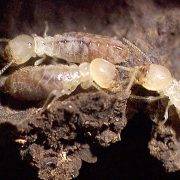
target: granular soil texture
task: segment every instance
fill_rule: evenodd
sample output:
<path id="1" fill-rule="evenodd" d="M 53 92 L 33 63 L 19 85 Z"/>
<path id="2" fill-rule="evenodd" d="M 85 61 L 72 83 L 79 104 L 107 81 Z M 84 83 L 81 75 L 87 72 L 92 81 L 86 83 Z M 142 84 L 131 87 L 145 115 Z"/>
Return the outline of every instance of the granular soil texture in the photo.
<path id="1" fill-rule="evenodd" d="M 180 122 L 173 106 L 170 110 L 169 119 L 164 125 L 159 125 L 163 117 L 165 108 L 167 104 L 167 99 L 151 104 L 144 102 L 130 99 L 128 94 L 121 93 L 117 94 L 110 94 L 103 91 L 99 91 L 92 88 L 86 92 L 81 89 L 77 89 L 71 96 L 55 101 L 50 108 L 43 112 L 38 109 L 43 105 L 35 102 L 20 102 L 1 92 L 0 97 L 0 179 L 70 179 L 74 178 L 79 179 L 149 179 L 153 180 L 158 179 L 179 179 L 180 160 L 179 141 L 179 132 Z M 112 0 L 96 1 L 92 0 L 84 1 L 80 0 L 64 1 L 51 0 L 43 1 L 9 0 L 7 1 L 0 0 L 0 33 L 1 37 L 12 38 L 21 33 L 29 34 L 36 33 L 41 36 L 44 31 L 44 21 L 48 21 L 50 28 L 49 34 L 52 35 L 59 33 L 73 31 L 80 31 L 104 35 L 114 36 L 119 39 L 125 37 L 142 49 L 151 60 L 153 62 L 168 67 L 176 78 L 180 78 L 180 64 L 178 59 L 179 55 L 180 40 L 179 35 L 180 16 L 179 9 L 180 5 L 178 1 L 144 0 L 125 0 L 127 1 Z M 149 63 L 147 59 L 138 54 L 134 49 L 130 48 L 132 53 L 130 59 L 121 65 L 132 66 Z M 132 93 L 145 96 L 154 95 L 154 93 L 146 91 L 141 87 L 138 86 L 133 88 Z M 156 118 L 152 118 L 154 114 L 157 114 Z"/>

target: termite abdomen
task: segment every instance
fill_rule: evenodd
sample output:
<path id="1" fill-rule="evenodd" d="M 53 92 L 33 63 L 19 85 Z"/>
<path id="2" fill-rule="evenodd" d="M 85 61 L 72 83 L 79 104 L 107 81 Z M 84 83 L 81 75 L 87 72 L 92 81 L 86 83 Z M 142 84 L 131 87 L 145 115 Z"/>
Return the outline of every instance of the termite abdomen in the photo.
<path id="1" fill-rule="evenodd" d="M 18 71 L 16 71 L 7 77 L 4 83 L 3 90 L 5 92 L 9 94 L 16 99 L 21 100 L 37 101 L 43 99 L 46 95 L 45 91 L 44 90 L 41 86 L 38 86 L 38 82 L 33 80 L 33 74 L 36 73 L 36 70 L 28 67 L 29 68 L 24 68 Z M 42 73 L 43 72 L 38 71 L 40 76 Z"/>
<path id="2" fill-rule="evenodd" d="M 72 32 L 70 33 L 65 33 L 61 35 L 55 35 L 54 38 L 54 44 L 53 53 L 55 57 L 58 57 L 66 60 L 70 62 L 80 63 L 85 62 L 90 62 L 94 59 L 98 58 L 102 58 L 114 64 L 118 64 L 128 59 L 130 54 L 129 49 L 120 41 L 110 37 L 92 34 L 85 33 L 81 32 Z"/>
<path id="3" fill-rule="evenodd" d="M 78 68 L 74 65 L 70 66 L 60 65 L 55 66 L 51 65 L 47 66 L 35 67 L 26 67 L 16 71 L 10 75 L 6 78 L 4 83 L 3 84 L 3 90 L 18 100 L 35 101 L 46 99 L 52 91 L 56 90 L 59 92 L 64 92 L 64 94 L 69 94 L 66 92 L 72 91 L 79 85 L 80 81 L 80 75 L 78 71 L 77 72 Z"/>

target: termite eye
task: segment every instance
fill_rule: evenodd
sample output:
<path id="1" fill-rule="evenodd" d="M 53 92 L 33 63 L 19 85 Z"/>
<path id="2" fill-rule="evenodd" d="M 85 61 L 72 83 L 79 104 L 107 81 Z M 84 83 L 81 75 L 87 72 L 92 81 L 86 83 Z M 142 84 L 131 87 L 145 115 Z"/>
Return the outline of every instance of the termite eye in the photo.
<path id="1" fill-rule="evenodd" d="M 90 65 L 90 74 L 94 82 L 98 84 L 101 88 L 110 89 L 113 84 L 114 84 L 115 78 L 117 74 L 115 73 L 117 72 L 115 66 L 111 63 L 101 58 L 97 58 L 92 61 Z"/>
<path id="2" fill-rule="evenodd" d="M 167 68 L 163 66 L 154 64 L 152 64 L 149 66 L 149 70 L 146 75 L 144 79 L 143 80 L 143 84 L 142 84 L 146 89 L 154 91 L 161 91 L 163 90 L 170 85 L 173 79 L 172 80 L 172 76 L 171 74 Z"/>

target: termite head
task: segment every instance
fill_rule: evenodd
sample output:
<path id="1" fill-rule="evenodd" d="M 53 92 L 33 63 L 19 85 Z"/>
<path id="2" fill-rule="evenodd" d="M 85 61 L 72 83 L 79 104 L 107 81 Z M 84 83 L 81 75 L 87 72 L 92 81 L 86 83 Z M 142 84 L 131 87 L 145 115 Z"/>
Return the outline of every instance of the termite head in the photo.
<path id="1" fill-rule="evenodd" d="M 144 87 L 149 90 L 156 91 L 160 92 L 167 88 L 172 82 L 173 80 L 172 76 L 169 70 L 165 67 L 161 65 L 154 64 L 150 64 L 152 65 L 149 65 L 145 74 L 140 80 L 140 84 Z"/>
<path id="2" fill-rule="evenodd" d="M 98 59 L 94 59 L 90 64 L 90 75 L 92 79 L 96 84 L 102 88 L 107 89 L 111 91 L 113 91 L 113 89 L 116 89 L 118 85 L 118 71 L 115 66 L 115 65 L 101 58 L 96 58 Z"/>
<path id="3" fill-rule="evenodd" d="M 22 64 L 28 61 L 31 57 L 35 57 L 36 55 L 34 49 L 34 41 L 33 37 L 32 37 L 28 35 L 22 34 L 9 41 L 5 49 L 5 51 L 4 55 L 6 60 L 12 62 L 17 65 Z"/>

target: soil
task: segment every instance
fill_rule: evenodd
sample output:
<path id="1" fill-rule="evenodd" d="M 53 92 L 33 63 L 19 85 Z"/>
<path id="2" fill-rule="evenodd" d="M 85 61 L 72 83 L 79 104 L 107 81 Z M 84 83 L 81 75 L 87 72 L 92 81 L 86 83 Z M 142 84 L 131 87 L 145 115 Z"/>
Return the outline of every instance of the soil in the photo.
<path id="1" fill-rule="evenodd" d="M 168 121 L 164 125 L 158 122 L 162 121 L 167 102 L 166 98 L 157 102 L 149 103 L 129 98 L 129 94 L 122 92 L 117 94 L 109 93 L 92 88 L 86 91 L 79 88 L 67 98 L 57 100 L 48 109 L 43 112 L 38 109 L 43 103 L 18 101 L 1 91 L 0 98 L 0 179 L 43 179 L 47 180 L 54 179 L 109 179 L 178 179 L 180 174 L 180 149 L 179 136 L 180 122 L 174 107 L 170 108 Z M 31 34 L 35 33 L 42 36 L 44 31 L 44 22 L 48 21 L 50 29 L 48 34 L 52 35 L 59 33 L 73 31 L 82 31 L 115 37 L 119 39 L 125 37 L 146 53 L 153 63 L 161 64 L 169 68 L 176 79 L 180 80 L 180 63 L 179 58 L 180 36 L 180 3 L 174 0 L 170 1 L 154 0 L 128 0 L 124 1 L 114 0 L 95 1 L 91 0 L 86 1 L 80 0 L 63 1 L 53 0 L 40 1 L 10 0 L 6 1 L 0 0 L 0 37 L 7 38 L 12 38 L 19 34 Z M 147 59 L 137 54 L 132 48 L 129 60 L 123 65 L 130 66 L 141 65 L 149 63 Z M 131 93 L 144 96 L 155 95 L 157 93 L 147 91 L 139 86 L 134 86 Z M 3 50 L 3 45 L 1 45 L 1 53 Z"/>

